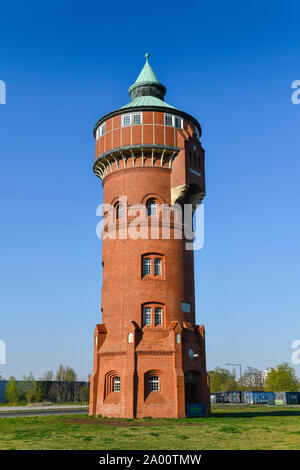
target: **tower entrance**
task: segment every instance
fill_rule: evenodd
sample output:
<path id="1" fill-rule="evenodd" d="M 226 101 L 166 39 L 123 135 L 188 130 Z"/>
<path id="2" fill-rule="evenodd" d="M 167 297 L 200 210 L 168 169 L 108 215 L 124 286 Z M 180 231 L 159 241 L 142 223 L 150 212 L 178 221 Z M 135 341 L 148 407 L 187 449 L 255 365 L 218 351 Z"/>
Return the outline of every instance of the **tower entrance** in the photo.
<path id="1" fill-rule="evenodd" d="M 185 381 L 185 402 L 186 404 L 190 404 L 199 403 L 198 382 L 198 378 L 199 374 L 197 372 L 193 371 L 189 371 L 184 374 Z"/>

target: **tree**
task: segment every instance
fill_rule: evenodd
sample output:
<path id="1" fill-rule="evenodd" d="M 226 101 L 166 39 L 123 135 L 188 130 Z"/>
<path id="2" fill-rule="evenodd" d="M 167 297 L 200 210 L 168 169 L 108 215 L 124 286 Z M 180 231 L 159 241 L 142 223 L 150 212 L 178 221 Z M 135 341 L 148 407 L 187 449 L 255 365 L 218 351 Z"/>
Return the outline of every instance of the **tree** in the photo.
<path id="1" fill-rule="evenodd" d="M 48 370 L 50 371 L 46 371 L 43 376 L 40 380 L 47 381 L 53 381 L 53 378 L 54 374 L 52 370 Z"/>
<path id="2" fill-rule="evenodd" d="M 217 367 L 213 370 L 208 372 L 210 379 L 211 393 L 223 391 L 234 391 L 239 389 L 238 383 L 236 382 L 235 377 L 229 370 Z"/>
<path id="3" fill-rule="evenodd" d="M 73 396 L 74 401 L 74 394 L 76 385 L 77 375 L 71 367 L 60 365 L 58 370 L 56 374 L 56 379 L 58 383 L 56 388 L 57 392 L 57 402 L 64 402 L 71 401 Z"/>
<path id="4" fill-rule="evenodd" d="M 35 383 L 35 388 L 34 397 L 36 402 L 38 402 L 42 401 L 44 395 L 44 391 L 43 384 L 41 382 L 37 381 Z"/>
<path id="5" fill-rule="evenodd" d="M 282 363 L 277 366 L 276 369 L 271 370 L 268 375 L 265 382 L 265 390 L 270 391 L 278 392 L 279 391 L 297 391 L 299 387 L 299 383 L 295 374 L 295 369 L 287 363 Z"/>
<path id="6" fill-rule="evenodd" d="M 24 375 L 23 374 L 22 382 L 19 383 L 19 387 L 21 395 L 25 396 L 27 403 L 38 402 L 42 401 L 44 393 L 44 391 L 43 386 L 41 382 L 35 380 L 34 376 L 31 371 L 28 376 Z"/>
<path id="7" fill-rule="evenodd" d="M 25 396 L 27 403 L 31 403 L 34 399 L 35 393 L 35 379 L 31 371 L 28 376 L 23 375 L 23 381 L 21 384 L 21 390 L 23 395 Z"/>
<path id="8" fill-rule="evenodd" d="M 10 377 L 8 382 L 6 385 L 6 397 L 10 405 L 11 404 L 17 404 L 21 394 L 20 389 L 17 384 L 16 379 L 15 377 L 11 376 Z"/>
<path id="9" fill-rule="evenodd" d="M 77 379 L 77 375 L 74 370 L 71 367 L 60 365 L 58 370 L 56 374 L 56 380 L 60 382 L 61 381 L 70 381 L 70 382 L 78 380 Z"/>

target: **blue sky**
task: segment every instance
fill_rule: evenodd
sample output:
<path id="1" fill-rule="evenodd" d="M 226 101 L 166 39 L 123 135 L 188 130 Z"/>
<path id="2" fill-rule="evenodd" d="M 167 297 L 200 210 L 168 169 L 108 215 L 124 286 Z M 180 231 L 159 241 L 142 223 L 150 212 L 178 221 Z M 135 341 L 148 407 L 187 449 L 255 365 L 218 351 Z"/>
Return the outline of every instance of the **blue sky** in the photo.
<path id="1" fill-rule="evenodd" d="M 161 82 L 167 86 L 166 101 L 195 116 L 202 125 L 202 143 L 206 151 L 207 196 L 205 200 L 205 247 L 195 254 L 196 276 L 197 322 L 207 327 L 207 367 L 223 366 L 228 362 L 241 362 L 243 367 L 251 366 L 263 368 L 285 361 L 290 362 L 292 341 L 300 338 L 299 303 L 299 240 L 300 106 L 291 103 L 291 82 L 300 78 L 299 53 L 300 48 L 299 25 L 300 6 L 297 1 L 209 2 L 197 1 L 186 5 L 172 2 L 54 2 L 17 2 L 1 6 L 0 53 L 0 78 L 7 84 L 7 105 L 0 105 L 1 201 L 0 339 L 7 344 L 7 365 L 0 367 L 5 376 L 34 372 L 37 377 L 63 363 L 74 367 L 81 379 L 92 371 L 92 337 L 95 324 L 100 322 L 101 242 L 96 236 L 96 207 L 102 200 L 102 185 L 92 172 L 94 149 L 92 129 L 98 118 L 130 101 L 126 90 L 134 82 L 144 63 L 144 52 L 150 52 L 150 62 Z M 296 366 L 296 372 L 300 377 L 300 366 Z"/>

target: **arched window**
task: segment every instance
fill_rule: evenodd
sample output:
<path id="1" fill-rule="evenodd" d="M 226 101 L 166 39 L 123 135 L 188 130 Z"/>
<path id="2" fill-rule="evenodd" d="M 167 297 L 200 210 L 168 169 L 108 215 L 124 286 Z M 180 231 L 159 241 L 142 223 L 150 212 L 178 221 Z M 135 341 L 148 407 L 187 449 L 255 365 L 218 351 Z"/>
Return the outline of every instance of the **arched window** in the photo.
<path id="1" fill-rule="evenodd" d="M 142 307 L 142 326 L 144 326 L 148 325 L 154 328 L 154 327 L 158 326 L 162 326 L 164 322 L 165 310 L 165 306 L 161 304 L 154 302 L 150 302 L 152 303 L 144 304 Z"/>
<path id="2" fill-rule="evenodd" d="M 120 398 L 120 397 L 119 393 L 115 394 L 115 392 L 120 392 L 120 377 L 119 373 L 115 370 L 110 370 L 105 376 L 105 400 L 117 400 L 117 402 Z"/>
<path id="3" fill-rule="evenodd" d="M 133 334 L 131 331 L 128 335 L 128 343 L 133 343 Z"/>
<path id="4" fill-rule="evenodd" d="M 123 205 L 120 203 L 119 202 L 116 206 L 116 218 L 119 219 L 123 217 Z"/>
<path id="5" fill-rule="evenodd" d="M 115 376 L 113 379 L 113 391 L 116 392 L 120 392 L 120 378 L 119 376 Z"/>
<path id="6" fill-rule="evenodd" d="M 178 332 L 175 337 L 175 340 L 178 345 L 180 342 L 180 335 Z"/>
<path id="7" fill-rule="evenodd" d="M 152 392 L 159 391 L 159 377 L 157 376 L 152 375 L 148 377 L 148 389 L 149 393 Z"/>
<path id="8" fill-rule="evenodd" d="M 165 403 L 166 383 L 164 373 L 160 370 L 155 369 L 149 370 L 144 374 L 144 400 L 148 403 L 154 403 L 156 404 L 161 403 Z"/>
<path id="9" fill-rule="evenodd" d="M 164 279 L 164 256 L 158 253 L 147 253 L 141 256 L 141 273 L 142 277 L 160 280 Z"/>
<path id="10" fill-rule="evenodd" d="M 157 215 L 157 203 L 155 199 L 153 198 L 152 198 L 148 200 L 146 204 L 147 210 L 147 214 L 148 216 L 153 215 Z"/>

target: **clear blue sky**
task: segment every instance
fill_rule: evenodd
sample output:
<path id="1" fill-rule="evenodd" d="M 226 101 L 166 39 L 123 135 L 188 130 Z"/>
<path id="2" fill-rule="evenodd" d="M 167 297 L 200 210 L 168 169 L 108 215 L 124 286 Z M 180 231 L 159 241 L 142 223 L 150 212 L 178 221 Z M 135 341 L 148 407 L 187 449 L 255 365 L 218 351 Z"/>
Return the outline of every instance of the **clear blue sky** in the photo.
<path id="1" fill-rule="evenodd" d="M 83 379 L 92 371 L 92 337 L 95 324 L 100 322 L 101 242 L 96 236 L 96 207 L 102 200 L 101 184 L 92 171 L 94 153 L 93 126 L 97 119 L 129 101 L 128 88 L 135 80 L 143 65 L 145 52 L 151 53 L 150 62 L 160 81 L 167 86 L 166 101 L 198 118 L 203 130 L 202 142 L 206 152 L 207 195 L 205 201 L 205 247 L 196 254 L 197 322 L 206 326 L 208 368 L 224 366 L 226 362 L 242 362 L 243 367 L 251 366 L 263 368 L 291 360 L 291 341 L 300 339 L 299 302 L 299 246 L 300 106 L 291 103 L 291 82 L 300 78 L 299 1 L 212 2 L 196 1 L 188 4 L 172 2 L 80 2 L 55 0 L 50 2 L 20 1 L 2 4 L 0 38 L 0 78 L 7 84 L 7 105 L 0 105 L 1 203 L 0 339 L 7 343 L 7 365 L 0 368 L 6 377 L 13 374 L 19 377 L 30 370 L 38 377 L 49 369 L 56 369 L 60 363 L 71 365 Z M 300 377 L 300 365 L 295 370 Z"/>

